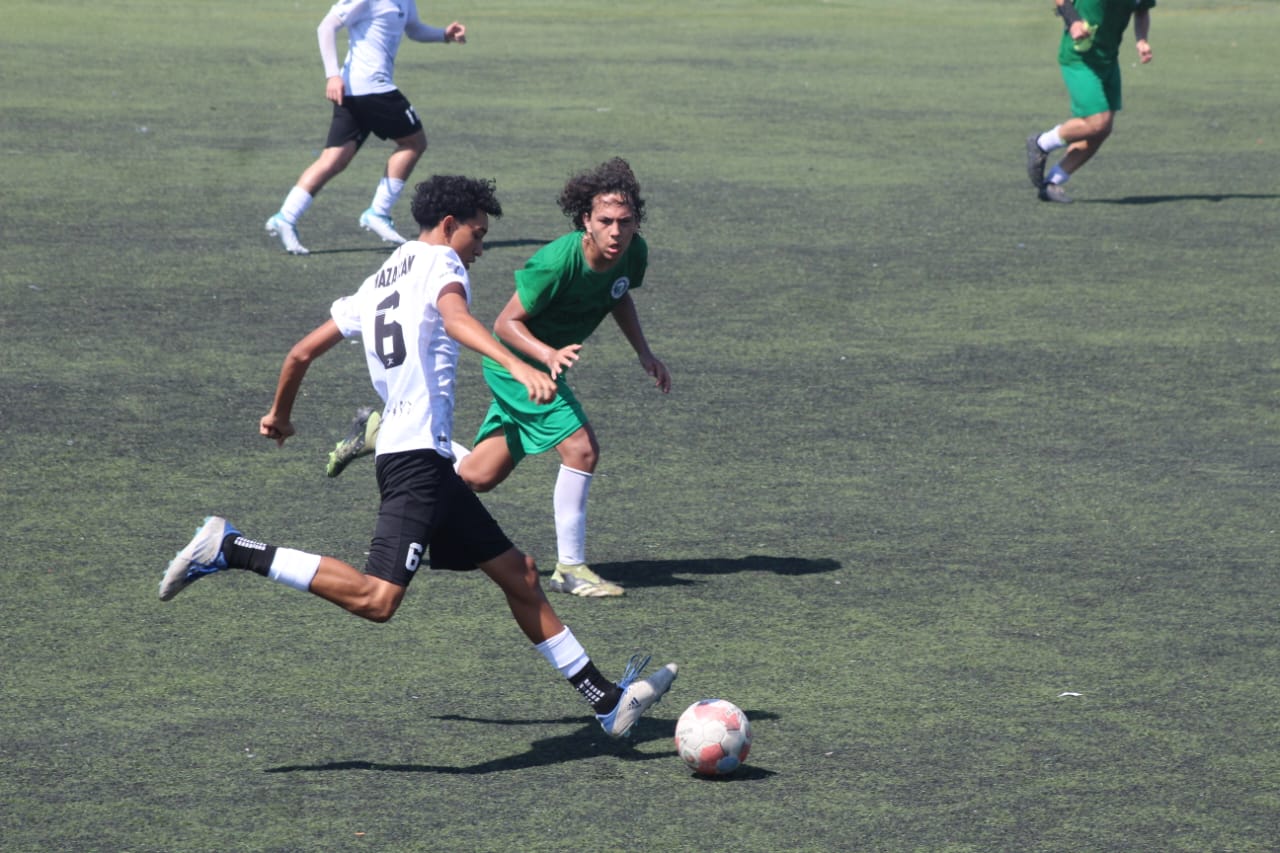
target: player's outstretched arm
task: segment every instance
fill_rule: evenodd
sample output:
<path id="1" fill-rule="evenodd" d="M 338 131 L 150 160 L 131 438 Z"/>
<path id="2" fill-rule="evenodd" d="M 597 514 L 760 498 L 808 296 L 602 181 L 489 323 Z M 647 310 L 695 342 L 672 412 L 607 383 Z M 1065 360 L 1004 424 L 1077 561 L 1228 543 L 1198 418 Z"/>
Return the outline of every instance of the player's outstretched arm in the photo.
<path id="1" fill-rule="evenodd" d="M 500 313 L 494 325 L 494 331 L 503 342 L 534 360 L 547 366 L 552 379 L 557 378 L 578 360 L 581 344 L 572 344 L 558 350 L 545 343 L 533 334 L 527 324 L 529 316 L 518 295 L 514 294 Z"/>
<path id="2" fill-rule="evenodd" d="M 260 434 L 275 441 L 281 447 L 285 440 L 296 432 L 291 422 L 292 408 L 303 379 L 310 364 L 342 340 L 342 335 L 336 323 L 331 318 L 307 335 L 293 346 L 283 362 L 271 410 L 260 419 Z"/>
<path id="3" fill-rule="evenodd" d="M 437 307 L 444 322 L 446 332 L 459 343 L 481 354 L 491 357 L 509 371 L 528 390 L 530 400 L 539 403 L 549 403 L 557 393 L 556 384 L 549 375 L 530 366 L 497 341 L 469 311 L 461 284 L 445 286 L 437 300 Z"/>
<path id="4" fill-rule="evenodd" d="M 650 349 L 642 329 L 634 302 L 628 292 L 612 310 L 612 316 L 620 329 L 636 353 L 645 372 L 655 379 L 655 385 L 664 393 L 669 393 L 671 385 L 671 375 L 664 363 L 655 357 Z"/>

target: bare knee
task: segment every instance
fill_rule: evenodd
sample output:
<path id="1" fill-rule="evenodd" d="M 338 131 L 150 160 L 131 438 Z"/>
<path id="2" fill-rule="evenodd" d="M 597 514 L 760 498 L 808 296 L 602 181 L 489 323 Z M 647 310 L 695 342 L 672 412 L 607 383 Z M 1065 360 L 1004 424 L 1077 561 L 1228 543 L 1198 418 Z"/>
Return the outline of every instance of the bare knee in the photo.
<path id="1" fill-rule="evenodd" d="M 535 560 L 530 555 L 522 554 L 522 571 L 517 573 L 520 589 L 530 597 L 541 597 L 541 584 Z"/>
<path id="2" fill-rule="evenodd" d="M 479 566 L 503 591 L 508 597 L 528 603 L 543 598 L 536 563 L 532 557 L 513 548 L 488 563 Z"/>
<path id="3" fill-rule="evenodd" d="M 387 623 L 397 610 L 405 588 L 386 583 L 378 583 L 368 587 L 352 598 L 346 608 L 355 615 L 375 623 Z"/>
<path id="4" fill-rule="evenodd" d="M 1114 114 L 1109 111 L 1086 117 L 1084 121 L 1087 127 L 1088 139 L 1095 146 L 1099 144 L 1109 136 L 1113 128 Z"/>
<path id="5" fill-rule="evenodd" d="M 557 449 L 563 464 L 576 470 L 593 473 L 598 464 L 600 456 L 600 447 L 593 432 L 588 427 L 584 427 L 558 444 Z"/>
<path id="6" fill-rule="evenodd" d="M 488 438 L 478 444 L 474 450 L 462 460 L 458 467 L 458 474 L 473 491 L 481 493 L 490 491 L 507 478 L 514 469 L 515 463 L 506 448 L 505 439 L 500 436 L 496 438 Z"/>
<path id="7" fill-rule="evenodd" d="M 326 148 L 315 162 L 305 170 L 299 179 L 298 185 L 314 196 L 325 184 L 344 170 L 354 157 L 357 150 L 353 143 L 345 146 Z"/>

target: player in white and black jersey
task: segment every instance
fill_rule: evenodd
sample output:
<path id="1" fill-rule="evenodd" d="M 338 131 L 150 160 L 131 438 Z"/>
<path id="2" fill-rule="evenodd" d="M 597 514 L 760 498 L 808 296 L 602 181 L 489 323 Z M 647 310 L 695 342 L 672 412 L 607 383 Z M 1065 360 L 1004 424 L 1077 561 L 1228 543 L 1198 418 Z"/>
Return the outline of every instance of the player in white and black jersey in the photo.
<path id="1" fill-rule="evenodd" d="M 325 147 L 316 161 L 304 171 L 285 198 L 279 211 L 266 220 L 266 232 L 279 238 L 287 253 L 308 255 L 297 234 L 297 222 L 308 209 L 317 193 L 348 166 L 371 133 L 395 143 L 370 205 L 359 217 L 359 224 L 389 243 L 400 244 L 406 241 L 395 229 L 390 212 L 428 144 L 421 118 L 394 82 L 394 64 L 403 36 L 419 42 L 466 43 L 466 27 L 456 21 L 441 29 L 421 22 L 414 0 L 339 0 L 316 29 L 326 77 L 325 97 L 333 103 L 333 114 Z M 348 54 L 339 66 L 335 34 L 344 27 L 348 32 Z"/>
<path id="2" fill-rule="evenodd" d="M 421 229 L 417 240 L 405 243 L 353 294 L 335 301 L 329 319 L 294 345 L 283 363 L 271 410 L 260 420 L 260 434 L 281 444 L 296 432 L 290 417 L 308 365 L 347 337 L 361 338 L 371 380 L 384 405 L 376 462 L 381 504 L 364 572 L 337 558 L 272 545 L 246 537 L 223 518 L 212 515 L 170 563 L 160 584 L 160 599 L 169 600 L 202 576 L 229 569 L 246 569 L 327 600 L 362 618 L 383 623 L 393 616 L 423 562 L 434 569 L 482 571 L 502 589 L 511 612 L 523 633 L 591 704 L 604 730 L 614 738 L 625 735 L 642 713 L 666 693 L 678 671 L 671 662 L 643 680 L 638 677 L 650 658 L 634 656 L 617 684 L 602 676 L 570 629 L 561 622 L 542 591 L 535 562 L 513 545 L 474 493 L 454 472 L 451 436 L 458 343 L 500 362 L 525 387 L 531 401 L 547 403 L 557 392 L 551 376 L 519 359 L 470 314 L 469 266 L 481 253 L 490 218 L 502 215 L 491 182 L 458 176 L 435 176 L 417 186 L 411 209 Z"/>

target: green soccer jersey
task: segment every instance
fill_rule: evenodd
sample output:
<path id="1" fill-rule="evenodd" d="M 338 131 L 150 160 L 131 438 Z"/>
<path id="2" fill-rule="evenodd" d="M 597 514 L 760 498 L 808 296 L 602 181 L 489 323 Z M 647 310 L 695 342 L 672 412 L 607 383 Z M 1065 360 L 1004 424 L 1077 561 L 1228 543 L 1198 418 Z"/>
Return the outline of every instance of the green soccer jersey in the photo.
<path id="1" fill-rule="evenodd" d="M 528 315 L 527 326 L 534 336 L 555 349 L 584 342 L 629 291 L 642 285 L 647 265 L 647 244 L 639 234 L 635 236 L 627 250 L 611 268 L 604 272 L 595 272 L 587 265 L 582 246 L 583 231 L 573 231 L 546 245 L 532 256 L 523 268 L 515 272 L 516 292 Z M 502 370 L 496 362 L 486 358 L 485 367 Z M 513 352 L 533 364 L 539 364 L 510 347 Z"/>
<path id="2" fill-rule="evenodd" d="M 1060 44 L 1059 61 L 1064 64 L 1083 63 L 1096 66 L 1114 64 L 1117 60 L 1124 33 L 1134 12 L 1140 10 L 1148 10 L 1156 6 L 1156 0 L 1074 0 L 1074 7 L 1081 18 L 1095 28 L 1092 45 L 1089 50 L 1078 53 L 1068 31 L 1064 33 Z"/>

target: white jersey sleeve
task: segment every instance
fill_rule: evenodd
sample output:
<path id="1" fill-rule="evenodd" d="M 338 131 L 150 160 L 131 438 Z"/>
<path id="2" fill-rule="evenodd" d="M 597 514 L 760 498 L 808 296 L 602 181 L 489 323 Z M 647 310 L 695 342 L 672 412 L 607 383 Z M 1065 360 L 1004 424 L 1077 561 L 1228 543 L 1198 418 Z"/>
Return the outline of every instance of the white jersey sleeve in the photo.
<path id="1" fill-rule="evenodd" d="M 451 442 L 458 345 L 446 332 L 436 303 L 442 289 L 452 283 L 460 283 L 470 304 L 469 276 L 460 259 L 450 248 L 409 241 L 396 250 L 375 274 L 365 280 L 356 293 L 333 302 L 330 314 L 345 337 L 361 337 L 372 384 L 385 404 L 377 444 L 377 454 L 432 448 L 447 458 L 452 458 Z"/>
<path id="2" fill-rule="evenodd" d="M 336 45 L 336 35 L 338 30 L 342 28 L 343 24 L 341 19 L 331 10 L 321 22 L 317 29 L 317 36 L 326 79 L 342 74 L 343 66 L 339 63 Z"/>

